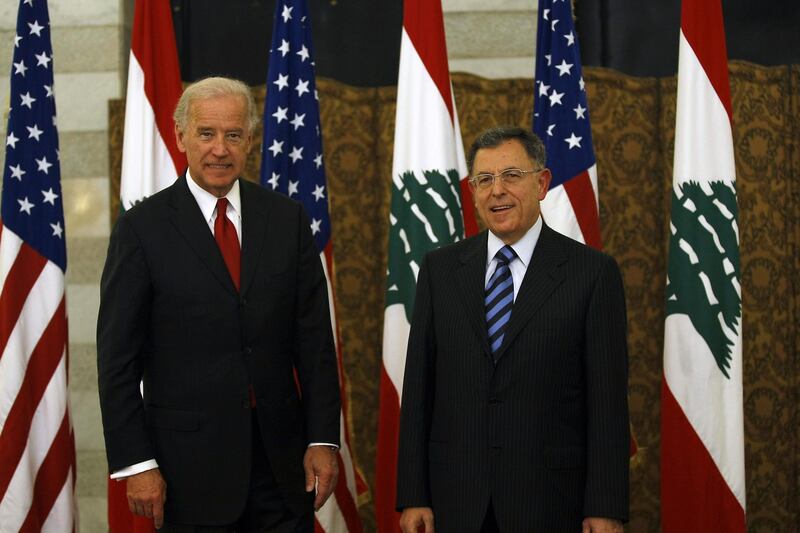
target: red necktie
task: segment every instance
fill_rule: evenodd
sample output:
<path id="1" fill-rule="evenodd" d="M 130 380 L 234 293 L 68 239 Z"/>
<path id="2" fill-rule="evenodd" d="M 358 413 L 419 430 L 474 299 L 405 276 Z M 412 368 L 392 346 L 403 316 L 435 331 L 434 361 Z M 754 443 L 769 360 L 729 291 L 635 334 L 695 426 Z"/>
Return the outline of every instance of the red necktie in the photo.
<path id="1" fill-rule="evenodd" d="M 237 234 L 234 226 L 227 216 L 227 210 L 228 200 L 225 198 L 219 198 L 217 202 L 217 214 L 214 225 L 214 235 L 235 286 L 238 292 L 240 285 L 240 275 L 241 251 Z"/>
<path id="2" fill-rule="evenodd" d="M 214 235 L 237 291 L 240 289 L 240 275 L 241 251 L 238 238 L 235 227 L 227 217 L 227 210 L 228 200 L 225 198 L 219 198 L 217 202 L 217 214 L 214 225 Z M 248 386 L 249 398 L 249 404 L 252 409 L 256 406 L 256 400 L 252 384 Z"/>

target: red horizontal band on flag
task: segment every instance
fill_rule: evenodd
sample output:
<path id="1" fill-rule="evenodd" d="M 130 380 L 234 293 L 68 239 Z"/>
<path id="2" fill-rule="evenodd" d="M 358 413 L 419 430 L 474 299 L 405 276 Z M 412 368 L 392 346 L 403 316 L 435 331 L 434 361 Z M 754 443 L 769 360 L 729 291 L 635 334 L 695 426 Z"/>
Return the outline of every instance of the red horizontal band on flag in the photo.
<path id="1" fill-rule="evenodd" d="M 682 2 L 681 23 L 681 30 L 710 81 L 725 109 L 732 124 L 732 110 L 728 69 L 728 64 L 722 8 L 720 0 L 686 0 Z"/>
<path id="2" fill-rule="evenodd" d="M 378 532 L 387 533 L 399 531 L 399 513 L 395 511 L 397 486 L 396 475 L 399 438 L 400 403 L 399 395 L 396 390 L 384 367 L 382 367 L 380 382 L 380 407 L 377 446 L 377 461 L 375 485 L 376 522 Z"/>
<path id="3" fill-rule="evenodd" d="M 68 411 L 65 410 L 60 426 L 44 460 L 37 473 L 33 492 L 32 505 L 19 532 L 37 532 L 41 530 L 57 498 L 69 479 L 69 474 L 73 461 L 74 449 L 71 443 L 70 425 Z M 72 489 L 71 483 L 68 490 Z"/>
<path id="4" fill-rule="evenodd" d="M 27 244 L 23 242 L 5 281 L 0 294 L 0 359 L 4 352 L 10 336 L 18 320 L 26 299 L 47 263 L 47 259 Z"/>
<path id="5" fill-rule="evenodd" d="M 403 26 L 432 80 L 437 87 L 450 115 L 451 124 L 453 124 L 454 113 L 448 63 L 441 2 L 428 0 L 405 0 Z"/>
<path id="6" fill-rule="evenodd" d="M 465 237 L 470 237 L 477 234 L 479 229 L 474 209 L 474 201 L 471 189 L 470 188 L 468 178 L 462 178 L 460 181 L 462 208 L 465 233 Z"/>
<path id="7" fill-rule="evenodd" d="M 62 296 L 60 304 L 31 354 L 20 389 L 6 419 L 0 438 L 0 450 L 3 450 L 3 459 L 0 463 L 0 500 L 4 497 L 16 468 L 26 446 L 33 417 L 45 391 L 63 355 L 67 336 L 65 301 Z"/>
<path id="8" fill-rule="evenodd" d="M 159 133 L 169 152 L 178 174 L 184 171 L 187 165 L 185 155 L 178 149 L 174 133 L 173 112 L 182 92 L 182 85 L 170 3 L 166 1 L 157 1 L 145 2 L 135 2 L 135 10 L 131 46 L 131 51 L 138 61 L 144 75 L 144 90 L 153 111 Z"/>
<path id="9" fill-rule="evenodd" d="M 680 406 L 675 399 L 664 377 L 662 375 L 661 402 L 661 522 L 663 533 L 705 533 L 711 531 L 730 533 L 746 531 L 744 511 Z"/>
<path id="10" fill-rule="evenodd" d="M 598 250 L 602 250 L 602 241 L 600 233 L 600 225 L 597 200 L 591 181 L 588 170 L 584 171 L 563 184 L 571 204 L 586 244 Z"/>

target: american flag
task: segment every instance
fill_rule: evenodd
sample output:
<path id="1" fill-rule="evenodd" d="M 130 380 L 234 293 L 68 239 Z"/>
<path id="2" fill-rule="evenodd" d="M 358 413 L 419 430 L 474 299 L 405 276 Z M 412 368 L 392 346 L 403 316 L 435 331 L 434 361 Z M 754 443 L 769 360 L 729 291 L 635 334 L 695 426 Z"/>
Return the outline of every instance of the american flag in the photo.
<path id="1" fill-rule="evenodd" d="M 571 2 L 564 0 L 539 0 L 533 126 L 533 131 L 544 141 L 547 157 L 547 165 L 553 174 L 550 188 L 541 206 L 543 216 L 549 226 L 562 233 L 597 249 L 602 249 L 599 218 L 598 185 L 595 154 L 593 148 L 587 100 L 580 58 L 580 51 L 571 9 Z M 634 456 L 639 448 L 631 430 L 630 457 Z"/>
<path id="2" fill-rule="evenodd" d="M 329 193 L 326 184 L 319 114 L 318 94 L 316 90 L 310 20 L 305 0 L 286 0 L 277 2 L 267 80 L 267 93 L 263 118 L 264 130 L 262 150 L 261 184 L 265 187 L 282 193 L 302 203 L 311 220 L 311 228 L 327 277 L 333 330 L 336 340 L 342 403 L 340 416 L 341 446 L 339 454 L 339 481 L 332 496 L 315 516 L 317 531 L 333 532 L 347 531 L 351 533 L 362 531 L 357 505 L 358 495 L 365 491 L 366 484 L 354 468 L 350 448 L 347 414 L 347 400 L 331 282 L 332 262 L 331 228 L 328 203 Z"/>
<path id="3" fill-rule="evenodd" d="M 45 0 L 25 0 L 20 2 L 14 44 L 2 196 L 0 233 L 0 393 L 0 528 L 4 531 L 75 531 L 75 461 L 74 438 L 68 403 L 67 325 L 65 295 L 66 251 L 53 82 L 53 59 L 48 11 Z"/>
<path id="4" fill-rule="evenodd" d="M 601 244 L 598 210 L 598 194 L 595 153 L 593 149 L 586 94 L 581 65 L 579 48 L 571 10 L 571 2 L 564 0 L 540 0 L 538 15 L 533 131 L 545 142 L 548 166 L 552 173 L 551 189 L 542 205 L 543 215 L 548 224 L 559 232 L 599 249 Z"/>

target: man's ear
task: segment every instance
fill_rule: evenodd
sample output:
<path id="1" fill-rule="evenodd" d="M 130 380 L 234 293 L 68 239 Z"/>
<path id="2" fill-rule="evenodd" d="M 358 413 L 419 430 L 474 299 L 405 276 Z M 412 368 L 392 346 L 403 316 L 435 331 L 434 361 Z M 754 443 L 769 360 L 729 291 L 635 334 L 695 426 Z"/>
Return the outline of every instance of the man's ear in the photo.
<path id="1" fill-rule="evenodd" d="M 183 138 L 184 134 L 179 128 L 177 124 L 175 124 L 174 129 L 177 147 L 179 148 L 180 152 L 186 152 L 185 146 L 183 142 Z"/>
<path id="2" fill-rule="evenodd" d="M 542 200 L 546 197 L 552 178 L 551 171 L 547 168 L 543 169 L 538 177 L 539 183 L 539 190 L 538 199 Z"/>

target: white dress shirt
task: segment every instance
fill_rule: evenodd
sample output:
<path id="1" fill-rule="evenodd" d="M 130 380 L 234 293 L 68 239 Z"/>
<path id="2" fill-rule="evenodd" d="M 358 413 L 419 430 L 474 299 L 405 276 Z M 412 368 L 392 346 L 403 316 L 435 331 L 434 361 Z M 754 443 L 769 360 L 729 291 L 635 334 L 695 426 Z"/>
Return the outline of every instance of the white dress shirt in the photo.
<path id="1" fill-rule="evenodd" d="M 529 264 L 534 250 L 542 230 L 543 224 L 542 218 L 540 215 L 537 220 L 531 228 L 525 233 L 521 239 L 510 245 L 518 256 L 508 263 L 513 281 L 514 302 L 515 301 Z M 498 251 L 506 245 L 501 239 L 490 231 L 488 232 L 487 253 L 487 263 L 485 281 L 485 288 L 488 284 L 490 279 L 497 267 L 498 262 L 495 257 Z"/>
<path id="2" fill-rule="evenodd" d="M 210 231 L 214 234 L 214 224 L 217 217 L 217 202 L 218 198 L 202 188 L 191 177 L 187 169 L 187 183 L 189 190 L 196 201 L 209 227 Z M 234 225 L 241 248 L 242 237 L 241 228 L 241 202 L 239 181 L 237 179 L 230 190 L 224 197 L 228 199 L 227 213 L 227 217 Z"/>

